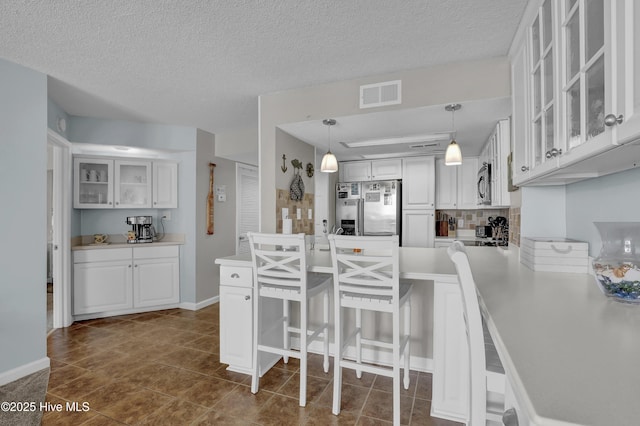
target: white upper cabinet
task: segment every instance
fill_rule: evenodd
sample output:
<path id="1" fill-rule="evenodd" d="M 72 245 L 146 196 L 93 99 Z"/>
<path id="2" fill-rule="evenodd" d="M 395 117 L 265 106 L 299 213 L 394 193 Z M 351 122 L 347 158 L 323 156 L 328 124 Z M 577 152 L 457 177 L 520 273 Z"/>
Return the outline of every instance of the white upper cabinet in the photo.
<path id="1" fill-rule="evenodd" d="M 177 208 L 178 202 L 178 163 L 171 161 L 153 161 L 141 159 L 120 159 L 76 156 L 74 160 L 74 201 L 73 206 L 80 209 L 109 208 Z"/>
<path id="2" fill-rule="evenodd" d="M 153 208 L 178 208 L 178 164 L 173 162 L 153 162 Z"/>
<path id="3" fill-rule="evenodd" d="M 640 51 L 637 47 L 640 37 L 637 33 L 640 20 L 639 6 L 634 1 L 576 0 L 532 0 L 535 4 L 529 15 L 524 17 L 517 37 L 511 51 L 512 70 L 514 157 L 514 184 L 542 184 L 565 183 L 618 171 L 632 167 L 632 162 L 625 166 L 624 155 L 617 153 L 600 157 L 597 162 L 580 163 L 632 141 L 640 138 L 640 96 L 638 71 L 640 64 Z"/>
<path id="4" fill-rule="evenodd" d="M 76 157 L 73 162 L 74 166 L 74 181 L 73 204 L 74 208 L 90 209 L 93 208 L 113 208 L 113 184 L 114 180 L 113 165 L 113 160 L 109 160 L 94 158 L 82 158 Z"/>
<path id="5" fill-rule="evenodd" d="M 115 185 L 114 200 L 115 208 L 148 208 L 152 207 L 151 196 L 151 185 L 152 181 L 151 170 L 151 161 L 145 161 L 115 160 Z"/>
<path id="6" fill-rule="evenodd" d="M 457 166 L 446 166 L 443 159 L 436 160 L 436 209 L 477 209 L 477 193 L 476 180 L 478 173 L 478 158 L 472 157 L 464 157 L 461 165 Z"/>
<path id="7" fill-rule="evenodd" d="M 340 164 L 340 180 L 343 182 L 351 182 L 381 180 L 391 180 L 402 179 L 402 159 L 396 158 L 397 159 L 379 160 L 373 160 L 345 162 Z"/>
<path id="8" fill-rule="evenodd" d="M 433 156 L 426 156 L 424 157 L 409 157 L 404 159 L 403 173 L 402 198 L 402 210 L 411 209 L 433 210 L 435 206 L 435 161 Z"/>

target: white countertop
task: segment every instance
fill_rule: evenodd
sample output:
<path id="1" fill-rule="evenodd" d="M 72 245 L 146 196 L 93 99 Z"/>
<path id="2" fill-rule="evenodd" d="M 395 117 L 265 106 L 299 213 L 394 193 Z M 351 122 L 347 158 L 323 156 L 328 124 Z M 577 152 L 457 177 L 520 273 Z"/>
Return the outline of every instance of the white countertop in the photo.
<path id="1" fill-rule="evenodd" d="M 596 285 L 594 277 L 588 274 L 536 272 L 519 263 L 517 248 L 508 250 L 466 247 L 487 323 L 508 374 L 523 397 L 522 407 L 536 424 L 569 425 L 632 425 L 640 423 L 640 375 L 636 366 L 640 360 L 640 306 L 619 303 L 604 296 Z M 444 249 L 423 249 L 401 248 L 401 272 L 407 278 L 449 281 L 458 277 Z M 308 257 L 311 269 L 318 272 L 330 272 L 330 253 L 325 251 L 316 251 Z M 217 264 L 237 266 L 250 266 L 250 254 L 216 259 Z"/>
<path id="2" fill-rule="evenodd" d="M 640 375 L 637 368 L 640 357 L 640 306 L 619 303 L 604 296 L 596 285 L 594 277 L 589 274 L 534 272 L 519 263 L 517 250 L 498 251 L 469 247 L 468 251 L 472 270 L 485 311 L 484 315 L 507 372 L 513 379 L 517 387 L 525 391 L 525 407 L 536 424 L 629 425 L 640 424 Z"/>

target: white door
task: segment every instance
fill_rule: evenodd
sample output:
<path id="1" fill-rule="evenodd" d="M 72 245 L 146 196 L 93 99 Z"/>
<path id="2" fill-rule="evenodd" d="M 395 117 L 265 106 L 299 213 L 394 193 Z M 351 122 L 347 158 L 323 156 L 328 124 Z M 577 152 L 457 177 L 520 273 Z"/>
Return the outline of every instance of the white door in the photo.
<path id="1" fill-rule="evenodd" d="M 435 230 L 434 210 L 406 210 L 403 212 L 402 247 L 423 247 L 434 248 Z"/>
<path id="2" fill-rule="evenodd" d="M 72 162 L 70 150 L 70 143 L 65 139 L 49 129 L 48 134 L 48 145 L 52 150 L 51 166 L 53 174 L 52 179 L 51 210 L 51 262 L 53 282 L 52 327 L 57 328 L 67 327 L 73 322 L 71 312 L 71 265 L 69 244 L 70 240 L 70 220 L 72 168 Z"/>
<path id="3" fill-rule="evenodd" d="M 258 167 L 236 163 L 236 215 L 237 219 L 236 228 L 237 243 L 236 248 L 236 254 L 246 253 L 250 252 L 248 241 L 246 236 L 249 231 L 259 232 L 259 184 Z"/>

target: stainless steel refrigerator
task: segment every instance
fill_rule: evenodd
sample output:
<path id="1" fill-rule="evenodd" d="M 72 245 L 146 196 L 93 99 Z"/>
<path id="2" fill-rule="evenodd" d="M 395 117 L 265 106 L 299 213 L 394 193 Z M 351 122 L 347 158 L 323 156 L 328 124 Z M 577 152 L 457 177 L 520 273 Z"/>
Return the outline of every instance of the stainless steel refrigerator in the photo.
<path id="1" fill-rule="evenodd" d="M 393 180 L 391 181 L 385 181 L 363 182 L 361 190 L 363 198 L 363 235 L 398 235 L 401 239 L 401 181 Z"/>
<path id="2" fill-rule="evenodd" d="M 337 230 L 341 229 L 341 233 L 345 235 L 354 235 L 359 236 L 363 235 L 363 208 L 361 188 L 361 183 L 357 182 L 336 183 L 336 226 Z"/>

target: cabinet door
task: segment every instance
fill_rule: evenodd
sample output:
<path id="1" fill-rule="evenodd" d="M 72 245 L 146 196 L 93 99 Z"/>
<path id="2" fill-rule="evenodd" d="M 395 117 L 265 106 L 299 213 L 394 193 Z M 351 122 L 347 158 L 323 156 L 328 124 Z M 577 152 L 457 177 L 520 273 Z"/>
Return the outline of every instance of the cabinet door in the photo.
<path id="1" fill-rule="evenodd" d="M 371 180 L 391 180 L 402 179 L 402 159 L 390 159 L 388 160 L 379 160 L 371 161 Z"/>
<path id="2" fill-rule="evenodd" d="M 609 126 L 605 125 L 605 117 L 610 114 L 616 116 L 624 113 L 624 62 L 628 58 L 619 58 L 617 51 L 625 42 L 625 18 L 623 14 L 616 14 L 618 4 L 624 8 L 623 2 L 610 2 L 601 0 L 577 1 L 560 8 L 560 19 L 563 35 L 560 39 L 563 65 L 563 71 L 559 77 L 563 95 L 562 133 L 564 142 L 561 165 L 568 165 L 610 149 L 617 138 L 617 125 Z"/>
<path id="3" fill-rule="evenodd" d="M 133 301 L 134 307 L 145 307 L 178 303 L 180 299 L 179 288 L 179 258 L 140 259 L 134 259 L 133 278 Z"/>
<path id="4" fill-rule="evenodd" d="M 171 162 L 153 162 L 153 208 L 178 208 L 178 164 Z"/>
<path id="5" fill-rule="evenodd" d="M 403 247 L 425 247 L 430 248 L 434 247 L 435 231 L 434 210 L 403 210 L 402 237 L 402 243 Z"/>
<path id="6" fill-rule="evenodd" d="M 371 180 L 371 161 L 355 161 L 353 162 L 349 162 L 341 163 L 342 173 L 342 181 L 346 182 L 350 182 L 367 181 Z"/>
<path id="7" fill-rule="evenodd" d="M 229 364 L 231 368 L 247 369 L 247 373 L 252 368 L 253 310 L 252 287 L 240 287 L 220 285 L 220 362 Z"/>
<path id="8" fill-rule="evenodd" d="M 116 208 L 152 208 L 151 197 L 151 162 L 145 161 L 135 161 L 115 160 L 115 176 L 114 203 Z"/>
<path id="9" fill-rule="evenodd" d="M 427 157 L 410 157 L 403 160 L 402 204 L 404 209 L 433 209 L 435 205 L 435 161 L 433 156 Z"/>
<path id="10" fill-rule="evenodd" d="M 458 186 L 457 182 L 458 166 L 446 166 L 443 159 L 438 159 L 436 162 L 436 209 L 457 209 L 457 190 Z"/>
<path id="11" fill-rule="evenodd" d="M 478 159 L 473 157 L 463 158 L 462 165 L 453 168 L 458 168 L 457 189 L 457 209 L 477 209 L 477 178 L 479 166 L 478 165 Z M 443 166 L 446 167 L 452 168 L 449 166 Z"/>
<path id="12" fill-rule="evenodd" d="M 128 261 L 93 262 L 74 264 L 73 295 L 74 315 L 133 308 L 132 291 L 133 286 L 132 275 L 132 262 Z"/>
<path id="13" fill-rule="evenodd" d="M 529 96 L 528 91 L 528 77 L 527 46 L 525 42 L 513 57 L 511 61 L 512 65 L 511 75 L 512 81 L 512 118 L 513 150 L 513 180 L 516 185 L 528 178 L 528 173 L 530 169 L 529 152 L 528 119 L 528 107 L 527 100 Z"/>
<path id="14" fill-rule="evenodd" d="M 82 209 L 101 208 L 113 208 L 113 160 L 98 159 L 92 158 L 74 157 L 74 180 L 73 207 Z"/>

